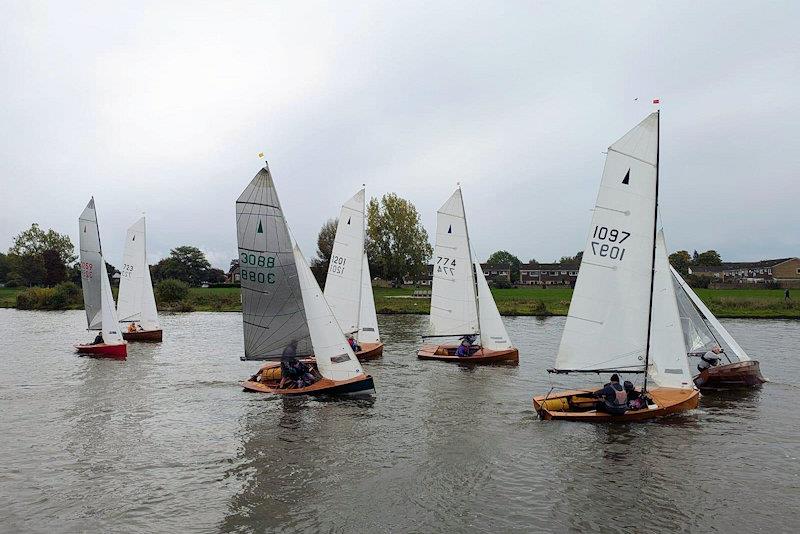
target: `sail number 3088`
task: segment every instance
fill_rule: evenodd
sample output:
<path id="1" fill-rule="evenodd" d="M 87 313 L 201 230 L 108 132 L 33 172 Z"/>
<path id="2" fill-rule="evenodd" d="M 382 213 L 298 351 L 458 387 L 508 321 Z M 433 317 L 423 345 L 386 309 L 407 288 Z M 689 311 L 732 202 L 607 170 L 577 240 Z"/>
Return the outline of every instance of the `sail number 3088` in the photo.
<path id="1" fill-rule="evenodd" d="M 250 269 L 246 269 L 245 266 L 272 269 L 275 265 L 275 257 L 271 256 L 265 256 L 257 254 L 241 252 L 240 255 L 240 275 L 242 280 L 248 280 L 252 282 L 265 283 L 271 284 L 275 282 L 275 273 L 270 273 L 258 272 Z"/>
<path id="2" fill-rule="evenodd" d="M 595 226 L 591 243 L 592 251 L 594 255 L 622 261 L 626 249 L 620 246 L 631 234 L 625 231 L 612 228 L 610 229 L 604 226 Z M 601 241 L 607 241 L 605 244 Z"/>

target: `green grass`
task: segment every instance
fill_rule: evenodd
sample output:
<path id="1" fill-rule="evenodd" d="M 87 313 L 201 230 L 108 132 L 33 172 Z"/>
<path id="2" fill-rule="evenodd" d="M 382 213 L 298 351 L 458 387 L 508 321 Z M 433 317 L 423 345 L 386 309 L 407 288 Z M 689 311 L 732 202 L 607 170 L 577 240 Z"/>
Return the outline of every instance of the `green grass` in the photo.
<path id="1" fill-rule="evenodd" d="M 800 291 L 792 290 L 793 301 L 784 302 L 784 290 L 741 289 L 719 290 L 697 289 L 697 293 L 716 316 L 730 318 L 800 318 Z M 548 289 L 522 287 L 514 289 L 492 290 L 500 313 L 504 315 L 566 315 L 572 293 L 570 288 L 556 288 Z M 161 310 L 184 311 L 241 311 L 240 292 L 238 288 L 191 288 L 189 295 L 185 300 L 173 306 L 158 306 Z M 428 314 L 430 307 L 430 298 L 396 298 L 413 296 L 414 288 L 377 288 L 373 289 L 377 313 L 396 314 Z M 16 297 L 24 288 L 0 288 L 0 307 L 15 307 Z"/>

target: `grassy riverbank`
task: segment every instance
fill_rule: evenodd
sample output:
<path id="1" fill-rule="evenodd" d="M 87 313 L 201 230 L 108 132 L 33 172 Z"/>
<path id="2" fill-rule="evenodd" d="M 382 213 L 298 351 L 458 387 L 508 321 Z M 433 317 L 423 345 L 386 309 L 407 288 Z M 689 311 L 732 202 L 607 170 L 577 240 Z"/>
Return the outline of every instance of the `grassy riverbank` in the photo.
<path id="1" fill-rule="evenodd" d="M 785 303 L 783 290 L 734 289 L 724 290 L 698 289 L 697 293 L 716 316 L 731 318 L 800 318 L 800 291 L 793 291 L 793 300 Z M 499 310 L 502 315 L 566 315 L 573 290 L 566 288 L 525 288 L 492 290 Z M 187 298 L 173 305 L 159 305 L 159 309 L 166 311 L 241 311 L 239 288 L 191 288 Z M 413 298 L 413 288 L 374 288 L 375 301 L 377 313 L 396 314 L 428 314 L 430 305 L 430 298 Z M 22 289 L 0 288 L 0 307 L 15 307 L 16 296 Z"/>

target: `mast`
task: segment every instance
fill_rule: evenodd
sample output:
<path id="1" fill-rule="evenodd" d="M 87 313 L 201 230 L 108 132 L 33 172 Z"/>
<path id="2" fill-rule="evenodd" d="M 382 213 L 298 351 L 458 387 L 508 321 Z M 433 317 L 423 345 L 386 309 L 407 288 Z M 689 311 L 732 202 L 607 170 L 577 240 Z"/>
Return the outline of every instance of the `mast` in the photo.
<path id="1" fill-rule="evenodd" d="M 644 366 L 644 379 L 642 393 L 645 393 L 647 389 L 647 380 L 649 365 L 650 348 L 652 324 L 654 283 L 655 275 L 656 246 L 658 219 L 658 200 L 659 184 L 660 152 L 660 110 L 657 110 L 657 132 L 656 155 L 655 192 L 653 235 L 653 240 L 652 261 L 648 317 L 647 338 L 645 359 Z"/>
<path id="2" fill-rule="evenodd" d="M 356 329 L 356 338 L 358 338 L 358 333 L 361 328 L 361 303 L 362 295 L 364 270 L 363 269 L 363 256 L 366 255 L 366 249 L 362 247 L 365 240 L 366 218 L 366 205 L 365 194 L 364 196 L 364 200 L 362 204 L 362 229 L 361 233 L 362 249 L 362 257 L 359 263 L 360 273 L 358 288 L 358 311 Z M 365 184 L 362 184 L 362 189 L 365 189 Z"/>
<path id="3" fill-rule="evenodd" d="M 469 260 L 473 294 L 475 299 L 478 328 L 478 334 L 481 335 L 480 311 L 478 294 L 477 289 L 477 283 L 475 267 L 472 257 L 471 245 L 468 230 L 468 226 L 466 219 L 465 209 L 463 199 L 463 195 L 459 182 L 459 193 L 461 197 L 462 211 L 462 216 L 464 220 L 464 224 L 466 237 L 467 240 Z M 481 345 L 479 346 L 483 346 L 483 340 L 481 336 Z"/>

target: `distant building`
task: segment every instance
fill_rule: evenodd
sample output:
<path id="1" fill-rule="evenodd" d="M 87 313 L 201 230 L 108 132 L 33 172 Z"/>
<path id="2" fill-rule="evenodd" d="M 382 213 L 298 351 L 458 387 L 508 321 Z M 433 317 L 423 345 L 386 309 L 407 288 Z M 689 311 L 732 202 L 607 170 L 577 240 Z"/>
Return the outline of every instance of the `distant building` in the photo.
<path id="1" fill-rule="evenodd" d="M 520 278 L 517 283 L 520 285 L 529 285 L 546 286 L 557 285 L 573 287 L 577 279 L 579 267 L 578 263 L 529 263 L 520 265 Z"/>
<path id="2" fill-rule="evenodd" d="M 225 279 L 225 284 L 237 284 L 241 282 L 240 269 L 239 260 L 235 259 L 231 261 L 230 267 Z"/>
<path id="3" fill-rule="evenodd" d="M 795 257 L 760 261 L 756 262 L 725 262 L 716 266 L 690 266 L 689 274 L 710 277 L 721 283 L 761 283 L 775 281 L 791 281 L 800 280 L 800 258 Z"/>
<path id="4" fill-rule="evenodd" d="M 511 275 L 511 266 L 502 267 L 498 266 L 491 266 L 486 263 L 481 263 L 481 268 L 486 279 L 490 281 L 498 277 L 504 277 L 508 282 L 512 282 Z"/>
<path id="5" fill-rule="evenodd" d="M 403 285 L 418 285 L 431 286 L 433 277 L 433 265 L 428 263 L 427 267 L 427 271 L 424 276 L 415 278 L 407 275 L 403 277 L 402 281 Z"/>

